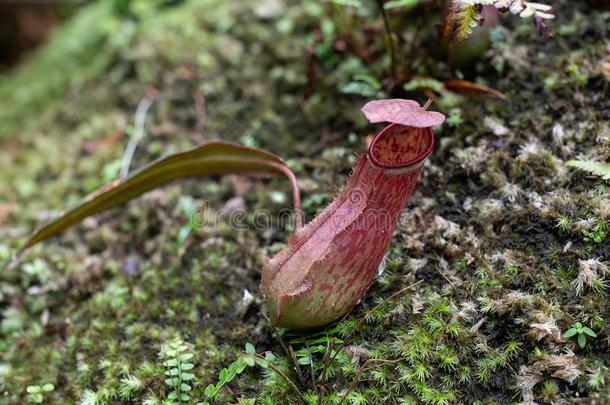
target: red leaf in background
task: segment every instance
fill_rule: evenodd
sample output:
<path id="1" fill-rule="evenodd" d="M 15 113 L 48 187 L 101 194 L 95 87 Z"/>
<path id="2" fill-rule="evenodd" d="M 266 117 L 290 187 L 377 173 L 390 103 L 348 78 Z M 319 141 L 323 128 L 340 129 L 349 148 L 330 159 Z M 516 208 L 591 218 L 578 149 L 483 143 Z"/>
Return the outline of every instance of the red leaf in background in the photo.
<path id="1" fill-rule="evenodd" d="M 445 116 L 437 112 L 427 111 L 421 107 L 417 101 L 400 99 L 388 99 L 386 100 L 378 100 L 369 102 L 362 108 L 362 112 L 371 123 L 386 122 L 395 123 L 407 126 L 419 128 L 426 128 L 442 124 L 445 120 Z"/>
<path id="2" fill-rule="evenodd" d="M 444 83 L 445 87 L 449 90 L 475 97 L 486 96 L 503 100 L 508 102 L 508 98 L 501 92 L 488 86 L 480 84 L 465 80 L 449 80 Z"/>

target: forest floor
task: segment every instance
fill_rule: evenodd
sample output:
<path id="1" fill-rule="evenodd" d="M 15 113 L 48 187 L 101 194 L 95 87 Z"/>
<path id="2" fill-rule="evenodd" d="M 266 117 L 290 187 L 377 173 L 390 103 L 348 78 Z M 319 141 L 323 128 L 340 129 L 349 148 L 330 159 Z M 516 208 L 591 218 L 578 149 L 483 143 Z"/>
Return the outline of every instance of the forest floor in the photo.
<path id="1" fill-rule="evenodd" d="M 283 179 L 263 180 L 233 177 L 181 180 L 76 226 L 59 237 L 33 247 L 16 267 L 2 272 L 0 288 L 0 403 L 110 404 L 114 403 L 175 404 L 164 374 L 175 359 L 194 366 L 182 379 L 190 387 L 188 403 L 299 404 L 297 388 L 309 404 L 382 404 L 610 403 L 610 210 L 608 181 L 565 166 L 568 159 L 610 160 L 609 33 L 610 15 L 581 1 L 556 1 L 552 38 L 540 39 L 531 23 L 504 17 L 511 29 L 496 29 L 493 46 L 461 71 L 467 79 L 486 84 L 504 93 L 509 101 L 459 95 L 445 90 L 434 107 L 449 117 L 437 134 L 437 144 L 395 233 L 382 273 L 349 317 L 325 330 L 301 334 L 271 328 L 258 286 L 263 260 L 281 249 L 291 231 L 272 223 L 264 229 L 194 228 L 189 218 L 207 205 L 215 210 L 243 207 L 254 214 L 261 208 L 275 213 L 290 205 L 290 189 Z M 382 68 L 364 63 L 341 46 L 339 6 L 310 1 L 297 2 L 261 1 L 225 2 L 210 0 L 185 2 L 133 1 L 127 16 L 114 1 L 88 4 L 56 32 L 51 41 L 16 69 L 0 76 L 0 259 L 5 264 L 34 228 L 117 176 L 137 106 L 147 97 L 157 96 L 146 116 L 146 135 L 138 147 L 131 167 L 214 138 L 265 148 L 284 157 L 299 178 L 308 220 L 328 203 L 376 129 L 366 123 L 359 110 L 368 99 L 385 95 L 375 88 L 367 98 L 357 75 L 383 77 Z M 439 60 L 439 80 L 454 78 L 461 72 Z M 592 333 L 564 334 L 579 322 Z M 253 350 L 268 359 L 253 364 Z M 314 38 L 316 27 L 322 27 L 323 40 Z M 220 383 L 218 393 L 206 386 Z M 407 93 L 424 101 L 423 94 Z"/>

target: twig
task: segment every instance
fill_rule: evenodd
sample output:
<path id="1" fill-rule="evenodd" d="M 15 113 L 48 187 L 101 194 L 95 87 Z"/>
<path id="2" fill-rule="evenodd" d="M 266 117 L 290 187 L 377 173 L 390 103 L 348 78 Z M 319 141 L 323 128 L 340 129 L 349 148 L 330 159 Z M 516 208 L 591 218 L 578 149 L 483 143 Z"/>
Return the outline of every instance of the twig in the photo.
<path id="1" fill-rule="evenodd" d="M 433 101 L 433 98 L 431 97 L 429 97 L 425 104 L 424 103 L 423 110 L 427 110 L 429 106 L 430 106 Z"/>
<path id="2" fill-rule="evenodd" d="M 388 16 L 386 10 L 384 6 L 384 0 L 376 0 L 381 13 L 384 25 L 388 46 L 390 52 L 391 64 L 391 75 L 392 79 L 396 79 L 397 67 L 397 62 L 396 51 L 394 46 L 394 42 L 390 25 Z"/>
<path id="3" fill-rule="evenodd" d="M 203 124 L 206 114 L 206 108 L 205 99 L 202 93 L 197 90 L 192 90 L 192 96 L 195 103 L 196 119 L 194 129 L 197 133 L 201 133 L 203 130 Z"/>
<path id="4" fill-rule="evenodd" d="M 137 147 L 139 143 L 145 134 L 144 127 L 146 115 L 154 100 L 157 99 L 157 95 L 156 90 L 149 92 L 153 94 L 148 95 L 141 100 L 136 110 L 134 121 L 134 131 L 128 143 L 121 162 L 120 177 L 122 180 L 128 176 L 130 165 Z"/>
<path id="5" fill-rule="evenodd" d="M 306 384 L 299 365 L 293 350 L 288 346 L 285 343 L 277 331 L 277 329 L 272 323 L 268 316 L 263 312 L 262 315 L 273 329 L 275 334 L 287 356 L 289 357 L 293 364 L 293 368 L 296 373 L 299 380 L 304 387 Z"/>
<path id="6" fill-rule="evenodd" d="M 303 334 L 303 339 L 307 350 L 308 352 L 310 366 L 311 380 L 314 390 L 318 396 L 319 398 L 319 394 L 317 386 L 316 381 L 313 363 L 313 359 L 311 351 L 306 338 Z"/>
<path id="7" fill-rule="evenodd" d="M 277 367 L 271 363 L 267 361 L 268 366 L 277 374 L 287 382 L 295 391 L 303 403 L 307 404 L 307 402 L 304 395 L 303 394 L 292 380 L 288 377 Z M 255 354 L 257 357 L 263 360 L 266 360 L 263 356 L 259 354 Z"/>

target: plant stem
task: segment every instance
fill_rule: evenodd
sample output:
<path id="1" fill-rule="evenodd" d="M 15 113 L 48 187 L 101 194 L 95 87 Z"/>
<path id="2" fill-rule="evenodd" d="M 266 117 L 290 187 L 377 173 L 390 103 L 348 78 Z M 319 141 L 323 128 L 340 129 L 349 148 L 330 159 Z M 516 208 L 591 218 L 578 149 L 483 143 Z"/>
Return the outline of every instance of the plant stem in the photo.
<path id="1" fill-rule="evenodd" d="M 376 0 L 383 20 L 386 36 L 387 46 L 389 50 L 390 54 L 391 62 L 391 75 L 392 79 L 396 79 L 397 75 L 397 63 L 396 50 L 395 50 L 393 38 L 388 16 L 386 10 L 384 6 L 384 0 Z"/>
<path id="2" fill-rule="evenodd" d="M 274 162 L 268 162 L 269 165 L 272 166 L 282 173 L 287 177 L 291 184 L 293 196 L 293 202 L 295 222 L 295 228 L 300 229 L 303 225 L 303 215 L 301 207 L 300 192 L 298 185 L 298 181 L 295 175 L 288 167 L 283 164 L 279 164 Z"/>
<path id="3" fill-rule="evenodd" d="M 281 369 L 269 362 L 267 362 L 268 366 L 278 375 L 286 381 L 295 391 L 301 400 L 302 402 L 306 404 L 307 402 L 303 394 L 290 378 L 283 373 Z M 256 354 L 257 357 L 261 359 L 266 361 L 266 359 L 262 356 L 258 354 Z"/>

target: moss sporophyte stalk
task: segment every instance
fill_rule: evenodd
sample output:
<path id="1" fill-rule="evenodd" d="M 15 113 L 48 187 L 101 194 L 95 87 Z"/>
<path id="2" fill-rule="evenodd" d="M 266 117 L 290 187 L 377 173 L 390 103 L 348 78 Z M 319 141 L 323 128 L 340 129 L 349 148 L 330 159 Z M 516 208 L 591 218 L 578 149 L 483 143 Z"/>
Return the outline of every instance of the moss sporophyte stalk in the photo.
<path id="1" fill-rule="evenodd" d="M 103 187 L 79 205 L 38 230 L 26 241 L 24 249 L 58 233 L 85 218 L 129 200 L 178 178 L 216 174 L 283 174 L 291 181 L 297 228 L 286 247 L 267 262 L 262 273 L 261 291 L 265 295 L 273 324 L 292 329 L 309 329 L 324 326 L 340 318 L 352 309 L 370 286 L 387 249 L 399 215 L 415 187 L 427 158 L 433 151 L 434 137 L 431 127 L 442 124 L 445 118 L 442 114 L 428 111 L 413 100 L 390 99 L 369 102 L 362 110 L 369 121 L 390 123 L 375 136 L 368 149 L 357 161 L 346 183 L 330 204 L 305 226 L 301 226 L 300 197 L 296 178 L 280 158 L 266 151 L 222 142 L 207 143 L 187 151 L 164 157 L 146 166 L 124 180 Z"/>

